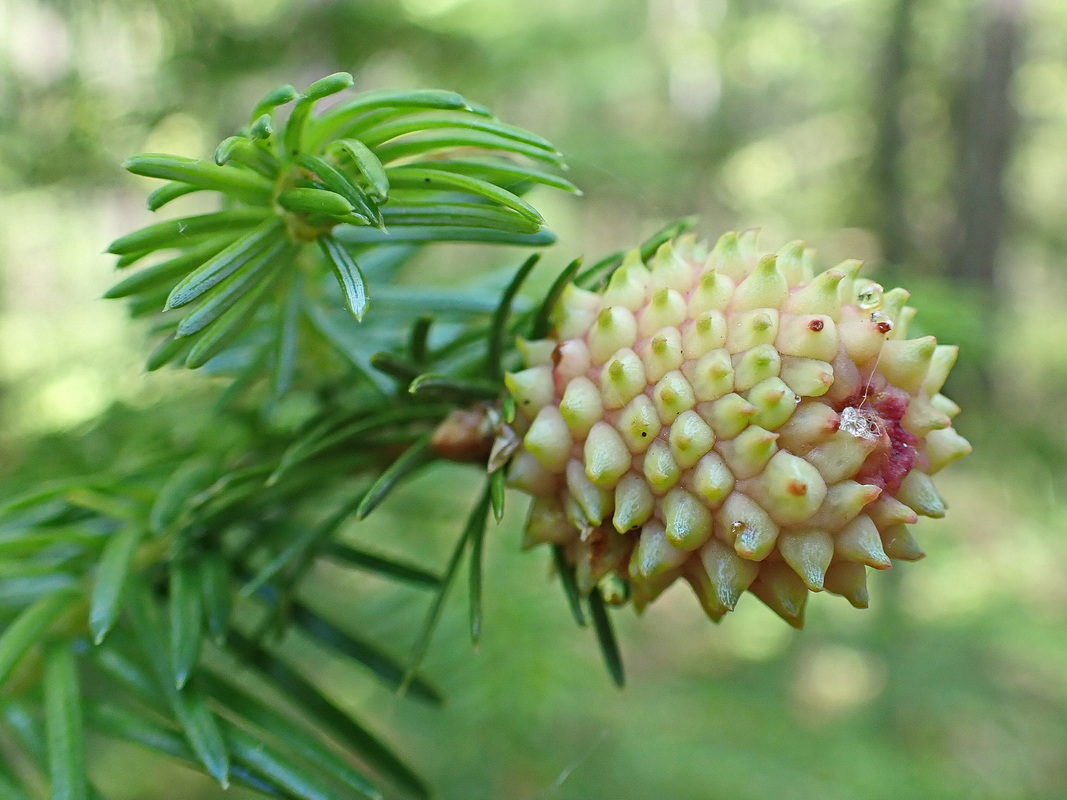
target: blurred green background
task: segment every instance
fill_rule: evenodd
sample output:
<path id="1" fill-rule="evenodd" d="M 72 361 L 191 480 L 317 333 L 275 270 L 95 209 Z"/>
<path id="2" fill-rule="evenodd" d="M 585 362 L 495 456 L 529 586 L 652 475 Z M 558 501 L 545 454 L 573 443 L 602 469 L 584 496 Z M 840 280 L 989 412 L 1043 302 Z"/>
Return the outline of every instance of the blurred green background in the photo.
<path id="1" fill-rule="evenodd" d="M 1067 118 L 1067 4 L 1058 0 L 389 0 L 0 0 L 0 456 L 8 485 L 87 466 L 132 430 L 115 421 L 90 429 L 92 419 L 116 403 L 140 409 L 190 390 L 200 376 L 142 373 L 143 331 L 126 322 L 120 306 L 96 301 L 112 278 L 106 243 L 149 220 L 142 184 L 117 166 L 131 152 L 158 151 L 205 157 L 266 89 L 348 69 L 360 88 L 440 86 L 487 104 L 503 119 L 548 136 L 566 155 L 585 198 L 533 197 L 561 238 L 547 258 L 556 269 L 582 251 L 592 257 L 636 242 L 673 216 L 700 214 L 702 236 L 757 225 L 770 248 L 802 236 L 819 249 L 824 267 L 846 256 L 866 259 L 868 275 L 911 290 L 919 329 L 963 348 L 946 392 L 965 408 L 956 423 L 977 452 L 938 478 L 952 509 L 947 519 L 919 526 L 928 559 L 872 576 L 872 610 L 858 613 L 829 595 L 811 599 L 807 631 L 795 633 L 750 597 L 720 627 L 709 624 L 685 589 L 672 590 L 641 618 L 618 613 L 630 683 L 622 693 L 610 686 L 590 631 L 574 628 L 542 553 L 518 553 L 519 502 L 487 543 L 486 632 L 477 653 L 467 643 L 463 592 L 454 592 L 427 666 L 450 700 L 441 712 L 396 699 L 365 676 L 323 657 L 320 669 L 332 692 L 420 767 L 443 800 L 810 798 L 1062 798 L 1067 796 Z M 347 535 L 435 566 L 443 562 L 477 482 L 465 468 L 436 468 Z M 323 569 L 308 590 L 348 621 L 404 654 L 428 599 L 414 591 Z M 96 742 L 92 769 L 116 800 L 221 797 L 204 778 L 104 742 Z M 460 280 L 509 257 L 460 247 L 436 251 L 425 263 Z M 181 411 L 174 403 L 158 406 L 161 427 Z"/>

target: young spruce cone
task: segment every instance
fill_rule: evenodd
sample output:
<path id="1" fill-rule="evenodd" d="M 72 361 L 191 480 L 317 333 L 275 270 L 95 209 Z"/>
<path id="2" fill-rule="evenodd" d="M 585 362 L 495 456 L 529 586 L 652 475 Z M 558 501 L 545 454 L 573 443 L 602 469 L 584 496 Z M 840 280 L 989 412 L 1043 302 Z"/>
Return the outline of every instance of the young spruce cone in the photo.
<path id="1" fill-rule="evenodd" d="M 889 569 L 892 559 L 915 560 L 924 555 L 906 528 L 920 516 L 941 517 L 946 509 L 929 476 L 972 449 L 950 426 L 958 407 L 939 392 L 957 355 L 957 347 L 938 345 L 933 337 L 903 338 L 913 311 L 903 288 L 890 291 L 856 275 L 861 263 L 851 260 L 813 277 L 810 252 L 799 241 L 760 258 L 753 234 L 728 234 L 709 252 L 689 236 L 663 245 L 647 267 L 635 251 L 626 258 L 601 294 L 570 286 L 555 309 L 555 338 L 520 343 L 528 368 L 505 377 L 517 405 L 516 432 L 523 437 L 509 472 L 510 483 L 534 496 L 526 528 L 526 544 L 561 544 L 584 593 L 599 585 L 606 597 L 620 603 L 629 596 L 640 611 L 680 576 L 690 583 L 708 616 L 718 621 L 748 589 L 792 625 L 801 626 L 808 590 L 840 593 L 858 608 L 867 606 L 866 568 Z"/>

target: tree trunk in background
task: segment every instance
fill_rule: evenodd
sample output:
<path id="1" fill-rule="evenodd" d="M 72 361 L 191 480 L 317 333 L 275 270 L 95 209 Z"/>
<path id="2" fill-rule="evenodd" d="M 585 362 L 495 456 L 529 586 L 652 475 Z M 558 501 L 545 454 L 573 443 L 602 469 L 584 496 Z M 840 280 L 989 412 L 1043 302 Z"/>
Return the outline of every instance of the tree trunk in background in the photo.
<path id="1" fill-rule="evenodd" d="M 877 136 L 872 167 L 873 182 L 878 194 L 877 215 L 872 227 L 879 238 L 887 268 L 891 270 L 903 263 L 909 249 L 904 209 L 904 192 L 900 162 L 904 139 L 901 111 L 908 64 L 908 46 L 914 0 L 896 0 L 891 10 L 890 30 L 884 44 L 882 63 L 872 95 L 877 101 L 875 116 L 877 124 Z"/>
<path id="2" fill-rule="evenodd" d="M 1023 41 L 1022 16 L 1023 0 L 991 0 L 988 6 L 989 16 L 974 79 L 964 90 L 962 125 L 959 131 L 957 199 L 957 225 L 949 245 L 949 277 L 990 292 L 995 288 L 995 265 L 1006 225 L 1007 209 L 1003 183 L 1015 127 L 1015 115 L 1011 100 L 1011 84 Z"/>

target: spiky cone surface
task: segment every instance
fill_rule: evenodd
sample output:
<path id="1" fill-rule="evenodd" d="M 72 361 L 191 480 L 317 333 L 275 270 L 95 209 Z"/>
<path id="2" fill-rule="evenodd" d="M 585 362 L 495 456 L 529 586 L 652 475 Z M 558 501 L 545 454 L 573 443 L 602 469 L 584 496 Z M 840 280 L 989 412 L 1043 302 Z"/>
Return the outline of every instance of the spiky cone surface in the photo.
<path id="1" fill-rule="evenodd" d="M 907 529 L 919 516 L 942 517 L 946 508 L 930 477 L 971 448 L 950 426 L 958 406 L 939 393 L 958 352 L 930 337 L 904 338 L 912 312 L 903 289 L 889 291 L 857 275 L 860 264 L 851 260 L 815 276 L 804 243 L 792 243 L 775 254 L 759 255 L 752 232 L 724 235 L 711 251 L 688 236 L 665 244 L 646 266 L 636 252 L 628 256 L 599 294 L 569 286 L 555 310 L 553 338 L 519 343 L 528 368 L 505 376 L 518 411 L 514 429 L 523 439 L 510 467 L 509 483 L 534 496 L 525 532 L 525 543 L 562 545 L 584 593 L 605 582 L 642 609 L 680 577 L 691 585 L 704 610 L 715 621 L 734 608 L 744 592 L 751 592 L 792 625 L 802 626 L 808 593 L 828 590 L 863 608 L 867 605 L 866 568 L 888 569 L 894 560 L 916 560 L 924 554 Z"/>

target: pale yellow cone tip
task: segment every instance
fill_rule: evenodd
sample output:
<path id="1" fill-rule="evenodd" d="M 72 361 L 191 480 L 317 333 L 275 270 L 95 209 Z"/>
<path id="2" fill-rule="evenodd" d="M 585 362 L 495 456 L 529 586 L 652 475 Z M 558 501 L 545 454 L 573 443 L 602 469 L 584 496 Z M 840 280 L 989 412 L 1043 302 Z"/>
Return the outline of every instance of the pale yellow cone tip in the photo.
<path id="1" fill-rule="evenodd" d="M 734 378 L 734 386 L 737 391 L 746 391 L 767 378 L 778 376 L 781 368 L 781 356 L 772 344 L 762 344 L 733 356 Z"/>
<path id="2" fill-rule="evenodd" d="M 556 347 L 552 358 L 555 363 L 554 373 L 557 379 L 566 382 L 585 375 L 591 367 L 592 363 L 586 344 L 581 340 L 575 339 L 562 342 Z"/>
<path id="3" fill-rule="evenodd" d="M 624 307 L 633 312 L 637 311 L 645 305 L 648 297 L 648 287 L 650 274 L 641 261 L 639 250 L 634 250 L 627 253 L 622 265 L 613 273 L 604 294 L 604 303 L 611 306 L 618 305 Z"/>
<path id="4" fill-rule="evenodd" d="M 950 345 L 936 345 L 927 374 L 922 383 L 922 388 L 928 395 L 932 396 L 939 393 L 958 357 L 959 347 Z"/>
<path id="5" fill-rule="evenodd" d="M 838 290 L 839 285 L 848 276 L 840 270 L 832 269 L 819 274 L 809 283 L 793 291 L 782 305 L 782 310 L 795 314 L 807 314 L 824 315 L 836 320 L 841 310 L 841 303 Z"/>
<path id="6" fill-rule="evenodd" d="M 879 310 L 888 317 L 893 324 L 894 328 L 902 328 L 900 316 L 910 298 L 910 293 L 904 289 L 898 287 L 884 293 L 882 300 L 882 304 Z"/>
<path id="7" fill-rule="evenodd" d="M 815 446 L 826 441 L 839 430 L 839 416 L 832 408 L 822 403 L 802 403 L 786 423 L 777 429 L 781 440 L 781 446 L 795 454 L 804 456 Z"/>
<path id="8" fill-rule="evenodd" d="M 688 482 L 688 488 L 701 498 L 711 508 L 717 508 L 733 490 L 735 483 L 735 478 L 720 455 L 711 451 L 699 460 L 690 474 Z"/>
<path id="9" fill-rule="evenodd" d="M 810 314 L 804 315 L 789 316 L 780 328 L 775 345 L 782 355 L 800 357 L 825 361 L 833 360 L 839 350 L 839 339 L 836 324 L 830 316 Z"/>
<path id="10" fill-rule="evenodd" d="M 671 425 L 680 414 L 693 408 L 697 401 L 692 387 L 679 370 L 673 370 L 665 375 L 654 387 L 652 395 L 653 402 L 659 414 L 661 422 L 665 425 Z"/>
<path id="11" fill-rule="evenodd" d="M 506 373 L 504 377 L 505 386 L 516 402 L 517 409 L 527 417 L 532 418 L 544 407 L 554 399 L 554 383 L 550 366 L 542 365 L 512 373 Z"/>
<path id="12" fill-rule="evenodd" d="M 763 308 L 776 308 L 785 300 L 789 292 L 787 281 L 777 266 L 777 256 L 771 254 L 762 256 L 753 272 L 738 284 L 731 303 L 732 308 L 741 311 Z"/>
<path id="13" fill-rule="evenodd" d="M 859 515 L 834 537 L 835 554 L 843 559 L 863 564 L 879 570 L 888 569 L 892 563 L 884 550 L 877 527 L 868 515 Z"/>
<path id="14" fill-rule="evenodd" d="M 835 562 L 829 567 L 825 575 L 824 586 L 827 591 L 845 597 L 853 607 L 860 609 L 868 608 L 869 596 L 866 583 L 866 568 L 861 564 L 846 562 Z"/>
<path id="15" fill-rule="evenodd" d="M 646 378 L 643 365 L 639 357 L 631 349 L 625 349 L 618 352 L 604 366 L 601 374 L 600 383 L 604 407 L 608 409 L 621 408 L 646 388 Z"/>
<path id="16" fill-rule="evenodd" d="M 620 534 L 625 533 L 636 527 L 643 525 L 651 516 L 654 510 L 654 498 L 648 484 L 639 475 L 631 473 L 623 477 L 615 488 L 615 497 L 614 502 L 615 508 L 612 524 Z"/>
<path id="17" fill-rule="evenodd" d="M 662 427 L 658 413 L 652 401 L 644 394 L 639 394 L 622 409 L 616 422 L 616 426 L 630 451 L 634 454 L 640 454 L 645 453 L 661 431 Z"/>
<path id="18" fill-rule="evenodd" d="M 580 532 L 580 535 L 585 535 L 587 531 L 595 527 L 589 519 L 575 497 L 568 492 L 564 498 L 564 511 L 573 528 Z"/>
<path id="19" fill-rule="evenodd" d="M 703 241 L 699 241 L 696 232 L 686 232 L 674 239 L 675 249 L 679 256 L 687 261 L 699 263 L 703 261 L 706 257 L 708 248 Z"/>
<path id="20" fill-rule="evenodd" d="M 811 591 L 822 591 L 824 584 L 824 577 L 834 554 L 834 540 L 828 532 L 817 530 L 798 532 L 792 532 L 779 536 L 778 548 L 786 562 L 804 582 Z"/>
<path id="21" fill-rule="evenodd" d="M 696 559 L 692 559 L 681 568 L 682 576 L 691 587 L 695 596 L 708 619 L 717 625 L 729 610 L 720 604 L 715 596 L 715 590 L 705 571 L 702 563 Z"/>
<path id="22" fill-rule="evenodd" d="M 910 325 L 917 313 L 917 309 L 910 306 L 904 306 L 898 314 L 892 330 L 889 335 L 889 339 L 905 339 L 910 328 Z"/>
<path id="23" fill-rule="evenodd" d="M 794 628 L 801 629 L 804 624 L 804 615 L 807 602 L 810 593 L 806 586 L 791 568 L 782 563 L 769 563 L 761 566 L 758 578 L 750 587 L 750 591 L 780 617 Z"/>
<path id="24" fill-rule="evenodd" d="M 689 360 L 697 359 L 710 352 L 724 347 L 727 337 L 727 329 L 726 318 L 723 312 L 716 309 L 703 311 L 692 319 L 684 323 L 682 327 L 682 338 L 681 342 L 684 359 Z"/>
<path id="25" fill-rule="evenodd" d="M 834 266 L 833 269 L 838 271 L 844 273 L 845 277 L 839 286 L 839 294 L 843 303 L 852 303 L 854 298 L 853 286 L 857 283 L 858 275 L 864 265 L 861 260 L 853 259 L 847 259 Z"/>
<path id="26" fill-rule="evenodd" d="M 727 232 L 720 237 L 709 256 L 705 266 L 725 276 L 735 279 L 743 278 L 747 273 L 745 258 L 741 251 L 738 234 L 734 232 Z"/>
<path id="27" fill-rule="evenodd" d="M 649 448 L 645 455 L 643 462 L 643 474 L 653 492 L 658 493 L 664 493 L 674 486 L 680 478 L 681 471 L 670 450 L 669 445 L 657 438 Z"/>
<path id="28" fill-rule="evenodd" d="M 778 377 L 771 377 L 754 386 L 745 397 L 757 409 L 752 418 L 753 423 L 768 430 L 776 430 L 784 424 L 797 409 L 798 397 L 784 380 Z"/>
<path id="29" fill-rule="evenodd" d="M 853 309 L 849 309 L 847 314 L 843 313 L 837 328 L 840 342 L 850 360 L 865 367 L 878 359 L 884 344 L 893 328 L 890 322 L 881 318 L 877 312 L 872 314 L 858 313 Z"/>
<path id="30" fill-rule="evenodd" d="M 881 440 L 881 437 L 862 436 L 840 429 L 806 454 L 804 458 L 818 470 L 827 484 L 833 484 L 856 475 L 870 453 Z"/>
<path id="31" fill-rule="evenodd" d="M 882 491 L 879 487 L 860 483 L 852 480 L 844 480 L 828 487 L 824 502 L 810 520 L 810 527 L 831 531 L 840 531 L 864 509 L 881 495 Z"/>
<path id="32" fill-rule="evenodd" d="M 578 288 L 572 284 L 568 284 L 554 310 L 552 319 L 560 339 L 570 339 L 584 336 L 593 323 L 600 309 L 602 301 L 600 295 Z"/>
<path id="33" fill-rule="evenodd" d="M 751 560 L 760 560 L 769 554 L 779 533 L 779 528 L 764 508 L 747 495 L 739 491 L 733 491 L 715 514 L 717 536 L 736 549 L 738 545 L 738 539 L 742 540 L 740 555 Z"/>
<path id="34" fill-rule="evenodd" d="M 732 354 L 737 354 L 760 345 L 772 345 L 778 335 L 779 325 L 779 315 L 776 309 L 757 308 L 749 311 L 742 311 L 732 314 L 726 342 L 726 349 Z"/>
<path id="35" fill-rule="evenodd" d="M 670 327 L 659 330 L 642 345 L 640 352 L 645 369 L 646 377 L 649 382 L 656 382 L 669 372 L 680 368 L 684 362 L 684 356 L 681 335 L 677 328 Z"/>
<path id="36" fill-rule="evenodd" d="M 912 536 L 906 525 L 898 524 L 879 530 L 884 550 L 891 559 L 910 561 L 916 561 L 925 557 L 925 553 Z"/>
<path id="37" fill-rule="evenodd" d="M 913 509 L 890 495 L 884 492 L 864 510 L 875 522 L 879 529 L 884 529 L 890 526 L 900 524 L 914 524 L 918 521 L 918 517 Z"/>
<path id="38" fill-rule="evenodd" d="M 650 272 L 643 262 L 639 248 L 633 248 L 625 253 L 623 260 L 617 271 L 618 272 L 626 272 L 632 277 L 640 279 L 647 282 L 650 277 Z"/>
<path id="39" fill-rule="evenodd" d="M 655 578 L 679 567 L 688 557 L 688 551 L 676 548 L 669 540 L 663 524 L 656 520 L 651 520 L 642 527 L 637 547 L 633 556 L 635 571 L 643 578 Z"/>
<path id="40" fill-rule="evenodd" d="M 662 503 L 667 539 L 673 546 L 686 551 L 695 550 L 706 542 L 712 532 L 712 518 L 710 510 L 698 499 L 681 487 L 676 487 L 665 496 Z"/>
<path id="41" fill-rule="evenodd" d="M 734 550 L 742 558 L 753 561 L 763 561 L 773 550 L 777 540 L 779 531 L 777 526 L 771 525 L 754 526 L 741 522 L 733 524 L 734 542 Z"/>
<path id="42" fill-rule="evenodd" d="M 692 387 L 697 402 L 707 402 L 716 400 L 733 391 L 734 385 L 733 361 L 725 349 L 717 349 L 706 353 L 694 361 L 689 361 L 683 364 L 682 371 Z"/>
<path id="43" fill-rule="evenodd" d="M 733 295 L 735 284 L 733 280 L 726 275 L 711 269 L 707 269 L 702 272 L 695 288 L 689 298 L 687 309 L 689 317 L 694 318 L 707 311 L 725 309 Z"/>
<path id="44" fill-rule="evenodd" d="M 622 348 L 632 348 L 637 339 L 637 322 L 632 312 L 620 305 L 601 309 L 587 337 L 589 351 L 593 364 L 602 364 Z"/>
<path id="45" fill-rule="evenodd" d="M 613 495 L 603 488 L 595 485 L 587 478 L 582 463 L 576 459 L 572 459 L 566 466 L 566 483 L 571 496 L 575 498 L 585 516 L 593 526 L 599 526 L 612 510 L 612 503 Z"/>
<path id="46" fill-rule="evenodd" d="M 797 285 L 811 280 L 813 276 L 810 251 L 804 241 L 798 240 L 787 244 L 778 251 L 777 265 L 790 285 Z"/>
<path id="47" fill-rule="evenodd" d="M 743 592 L 747 590 L 758 574 L 760 564 L 743 559 L 716 539 L 712 538 L 700 551 L 700 558 L 712 590 L 711 600 L 724 610 L 730 611 L 734 609 Z"/>
<path id="48" fill-rule="evenodd" d="M 613 488 L 618 482 L 631 468 L 631 454 L 618 431 L 608 423 L 601 421 L 593 425 L 585 442 L 584 447 L 585 473 L 590 482 L 601 488 Z"/>
<path id="49" fill-rule="evenodd" d="M 678 327 L 687 317 L 687 304 L 685 298 L 678 292 L 665 286 L 654 291 L 649 302 L 639 314 L 639 335 L 644 336 L 650 336 L 664 327 Z"/>
<path id="50" fill-rule="evenodd" d="M 941 430 L 933 430 L 926 437 L 927 454 L 929 462 L 929 473 L 934 474 L 952 462 L 972 452 L 972 447 L 968 441 L 957 433 L 952 427 Z"/>
<path id="51" fill-rule="evenodd" d="M 746 428 L 757 409 L 743 397 L 737 393 L 731 392 L 711 402 L 698 404 L 697 411 L 710 425 L 719 439 L 731 439 Z"/>
<path id="52" fill-rule="evenodd" d="M 551 339 L 527 340 L 516 336 L 516 346 L 525 364 L 530 367 L 545 365 L 552 366 L 552 354 L 556 346 L 556 341 Z"/>
<path id="53" fill-rule="evenodd" d="M 795 395 L 802 397 L 821 397 L 830 389 L 834 381 L 833 367 L 830 363 L 814 359 L 787 356 L 782 358 L 782 365 L 780 373 L 781 378 Z"/>
<path id="54" fill-rule="evenodd" d="M 588 377 L 580 376 L 570 381 L 561 399 L 559 408 L 562 417 L 573 435 L 580 439 L 585 438 L 595 423 L 603 419 L 604 411 L 602 396 L 597 386 Z"/>
<path id="55" fill-rule="evenodd" d="M 674 460 L 684 469 L 690 469 L 706 454 L 711 450 L 715 439 L 714 433 L 710 426 L 693 410 L 688 410 L 679 415 L 671 426 L 668 436 L 668 440 Z"/>
<path id="56" fill-rule="evenodd" d="M 834 373 L 834 381 L 830 388 L 824 396 L 825 400 L 836 405 L 847 405 L 850 398 L 857 396 L 866 386 L 869 376 L 861 374 L 859 369 L 844 351 L 840 351 L 837 356 L 831 362 Z"/>
<path id="57" fill-rule="evenodd" d="M 620 606 L 625 605 L 629 598 L 630 594 L 630 585 L 621 577 L 615 573 L 607 573 L 598 583 L 597 587 L 604 602 L 609 605 L 614 606 Z"/>
<path id="58" fill-rule="evenodd" d="M 923 397 L 919 396 L 911 400 L 904 416 L 901 420 L 901 424 L 904 430 L 920 439 L 926 439 L 931 432 L 951 428 L 951 419 Z"/>
<path id="59" fill-rule="evenodd" d="M 759 228 L 749 228 L 740 232 L 738 236 L 738 247 L 745 269 L 745 275 L 751 273 L 756 266 L 761 256 L 761 252 L 759 246 L 759 238 L 761 232 Z"/>
<path id="60" fill-rule="evenodd" d="M 895 495 L 897 499 L 914 510 L 917 514 L 933 518 L 943 518 L 947 509 L 945 502 L 935 488 L 931 478 L 926 474 L 913 468 L 905 477 Z"/>
<path id="61" fill-rule="evenodd" d="M 508 473 L 508 485 L 534 496 L 546 496 L 556 492 L 558 481 L 557 476 L 544 469 L 533 455 L 528 450 L 520 449 L 513 458 Z"/>
<path id="62" fill-rule="evenodd" d="M 827 487 L 820 474 L 813 466 L 804 460 L 785 451 L 777 450 L 754 484 L 754 490 L 777 523 L 783 525 L 797 525 L 811 519 L 822 504 L 827 494 Z"/>
<path id="63" fill-rule="evenodd" d="M 680 293 L 685 293 L 692 288 L 694 273 L 694 269 L 676 249 L 672 241 L 667 241 L 658 249 L 651 267 L 651 273 L 653 284 L 660 286 L 666 286 Z"/>
<path id="64" fill-rule="evenodd" d="M 938 393 L 931 398 L 931 404 L 940 411 L 944 413 L 951 419 L 958 415 L 961 410 L 959 406 L 945 395 Z"/>
<path id="65" fill-rule="evenodd" d="M 778 434 L 752 424 L 732 439 L 716 442 L 716 449 L 724 459 L 737 479 L 746 479 L 761 472 L 778 448 L 776 443 Z"/>
<path id="66" fill-rule="evenodd" d="M 563 473 L 573 445 L 570 433 L 558 409 L 553 406 L 546 406 L 538 412 L 523 440 L 524 446 L 547 471 L 554 473 Z"/>
<path id="67" fill-rule="evenodd" d="M 905 340 L 889 340 L 884 343 L 878 365 L 878 370 L 890 383 L 914 394 L 919 390 L 928 372 L 936 347 L 936 338 L 928 336 L 917 339 Z"/>

